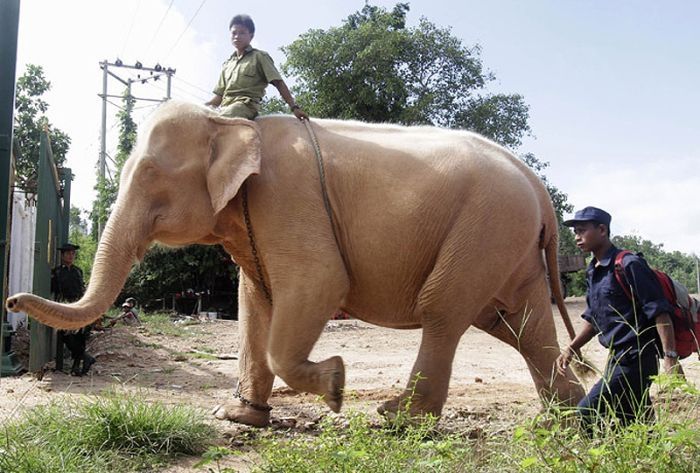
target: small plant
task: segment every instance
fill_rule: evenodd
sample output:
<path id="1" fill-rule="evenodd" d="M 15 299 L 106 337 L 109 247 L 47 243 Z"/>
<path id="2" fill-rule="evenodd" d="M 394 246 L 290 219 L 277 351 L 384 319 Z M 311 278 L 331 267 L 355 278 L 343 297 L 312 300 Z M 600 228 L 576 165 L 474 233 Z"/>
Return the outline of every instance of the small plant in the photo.
<path id="1" fill-rule="evenodd" d="M 195 468 L 200 468 L 207 467 L 207 472 L 212 473 L 233 473 L 236 471 L 227 467 L 221 468 L 221 461 L 227 457 L 240 454 L 240 452 L 219 446 L 209 447 L 209 448 L 202 456 L 202 460 L 194 465 Z M 215 462 L 216 470 L 208 466 Z"/>

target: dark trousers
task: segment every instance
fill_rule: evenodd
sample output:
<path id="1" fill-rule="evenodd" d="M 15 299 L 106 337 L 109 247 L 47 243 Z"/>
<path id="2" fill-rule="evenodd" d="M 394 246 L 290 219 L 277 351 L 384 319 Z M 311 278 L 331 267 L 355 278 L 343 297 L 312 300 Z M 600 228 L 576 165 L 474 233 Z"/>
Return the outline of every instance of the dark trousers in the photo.
<path id="1" fill-rule="evenodd" d="M 62 331 L 63 343 L 70 352 L 71 356 L 75 363 L 83 360 L 85 354 L 89 328 L 84 328 L 75 332 L 71 331 Z"/>
<path id="2" fill-rule="evenodd" d="M 652 421 L 654 416 L 649 391 L 652 382 L 651 377 L 658 374 L 658 359 L 654 350 L 647 350 L 643 355 L 624 356 L 619 360 L 615 360 L 612 356 L 608 360 L 603 377 L 579 403 L 577 407 L 577 411 L 586 430 L 591 432 L 593 426 L 598 423 L 606 416 L 612 415 L 618 419 L 622 425 L 628 425 L 636 420 L 643 421 Z"/>

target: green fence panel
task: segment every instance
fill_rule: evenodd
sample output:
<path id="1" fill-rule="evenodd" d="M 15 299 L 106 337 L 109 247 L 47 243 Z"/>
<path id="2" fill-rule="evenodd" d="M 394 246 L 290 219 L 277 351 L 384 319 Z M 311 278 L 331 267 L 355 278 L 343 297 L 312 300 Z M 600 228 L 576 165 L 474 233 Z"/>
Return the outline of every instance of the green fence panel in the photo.
<path id="1" fill-rule="evenodd" d="M 62 176 L 59 175 L 54 162 L 48 134 L 44 132 L 41 136 L 37 189 L 37 218 L 35 244 L 35 258 L 33 282 L 33 293 L 45 298 L 51 298 L 50 278 L 52 269 L 58 262 L 58 255 L 57 248 L 67 241 L 70 208 L 66 209 L 60 178 L 70 182 L 71 170 L 67 169 L 63 170 Z M 29 371 L 38 371 L 48 362 L 52 360 L 56 349 L 56 335 L 54 330 L 49 327 L 32 320 L 30 326 L 30 348 Z M 66 190 L 70 192 L 70 184 Z"/>
<path id="2" fill-rule="evenodd" d="M 16 58 L 19 17 L 19 0 L 0 0 L 0 272 L 0 277 L 2 288 L 0 295 L 2 302 L 0 309 L 0 376 L 13 374 L 17 374 L 19 367 L 10 351 L 11 346 L 9 339 L 11 332 L 9 324 L 5 324 L 6 319 L 4 301 L 7 294 L 8 241 L 9 229 L 8 222 L 10 202 L 11 158 L 13 119 L 15 92 Z"/>

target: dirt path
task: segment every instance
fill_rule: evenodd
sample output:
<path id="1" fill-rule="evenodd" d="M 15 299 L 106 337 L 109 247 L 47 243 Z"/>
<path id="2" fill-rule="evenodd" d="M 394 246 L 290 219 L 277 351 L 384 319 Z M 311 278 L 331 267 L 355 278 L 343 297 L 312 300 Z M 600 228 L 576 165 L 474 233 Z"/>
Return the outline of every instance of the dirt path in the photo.
<path id="1" fill-rule="evenodd" d="M 174 404 L 183 403 L 209 411 L 213 406 L 231 399 L 237 371 L 237 361 L 213 359 L 201 353 L 236 353 L 238 348 L 238 325 L 236 321 L 217 320 L 178 328 L 171 335 L 154 334 L 143 328 L 119 327 L 91 339 L 89 350 L 98 360 L 89 376 L 77 378 L 48 370 L 40 381 L 34 375 L 0 379 L 0 422 L 5 422 L 27 409 L 64 396 L 90 395 L 113 389 L 139 393 L 140 397 Z M 536 413 L 540 407 L 528 370 L 523 360 L 515 350 L 473 327 L 464 335 L 456 355 L 443 424 L 458 427 L 464 419 L 490 424 L 491 428 L 508 427 Z M 420 331 L 403 331 L 379 328 L 354 320 L 330 321 L 310 358 L 316 361 L 339 353 L 346 362 L 346 408 L 371 412 L 384 400 L 399 392 L 405 385 L 420 343 Z M 329 411 L 313 396 L 292 392 L 277 378 L 272 400 L 274 419 L 313 419 Z M 606 355 L 597 343 L 591 342 L 583 353 L 601 369 Z M 700 364 L 696 359 L 683 362 L 687 377 L 696 384 L 700 381 Z M 577 326 L 584 303 L 579 297 L 566 300 L 569 311 Z M 568 340 L 558 312 L 554 309 L 561 341 Z M 213 421 L 223 430 L 236 429 L 226 422 Z M 595 379 L 583 381 L 589 386 Z"/>

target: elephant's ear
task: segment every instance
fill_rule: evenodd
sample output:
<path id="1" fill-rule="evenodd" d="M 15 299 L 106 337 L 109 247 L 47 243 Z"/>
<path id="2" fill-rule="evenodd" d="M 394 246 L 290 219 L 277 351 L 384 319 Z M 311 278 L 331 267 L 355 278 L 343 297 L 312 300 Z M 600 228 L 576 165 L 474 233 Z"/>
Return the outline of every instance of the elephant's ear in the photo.
<path id="1" fill-rule="evenodd" d="M 213 127 L 210 149 L 209 165 L 207 172 L 207 185 L 215 215 L 224 209 L 230 200 L 234 198 L 243 183 L 249 176 L 260 172 L 261 150 L 261 143 L 259 130 L 255 122 L 240 118 L 210 117 Z"/>

